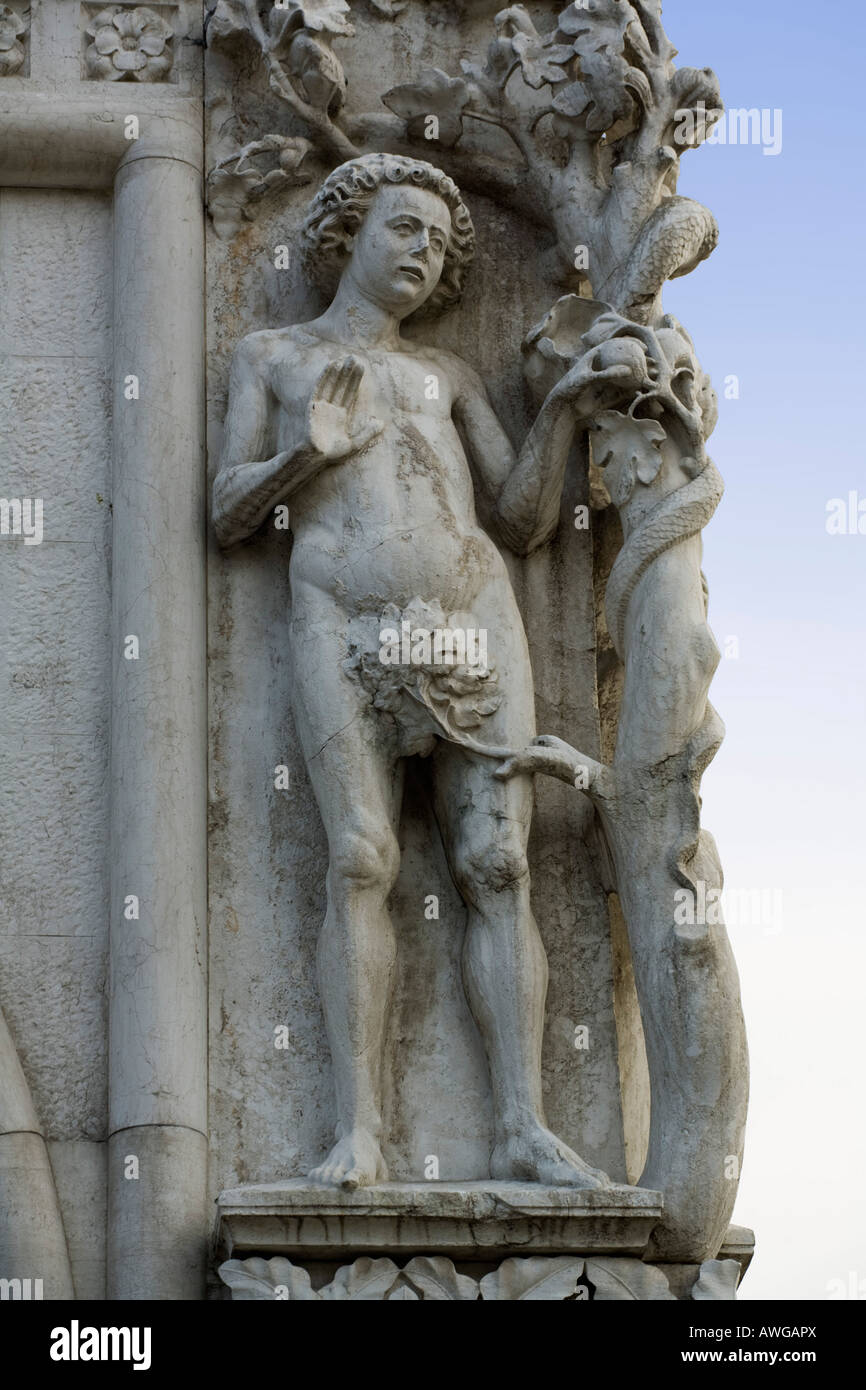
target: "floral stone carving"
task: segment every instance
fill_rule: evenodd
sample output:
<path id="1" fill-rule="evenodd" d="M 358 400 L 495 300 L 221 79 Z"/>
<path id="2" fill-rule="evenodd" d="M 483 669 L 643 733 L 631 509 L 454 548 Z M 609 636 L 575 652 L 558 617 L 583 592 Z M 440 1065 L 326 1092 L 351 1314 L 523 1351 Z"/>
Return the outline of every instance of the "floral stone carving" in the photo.
<path id="1" fill-rule="evenodd" d="M 6 5 L 1 5 L 0 10 L 0 76 L 14 75 L 19 72 L 25 61 L 25 48 L 21 37 L 26 35 L 29 28 L 29 11 L 26 17 Z"/>
<path id="2" fill-rule="evenodd" d="M 283 1257 L 230 1260 L 218 1268 L 221 1280 L 230 1288 L 232 1301 L 675 1301 L 663 1269 L 628 1258 L 533 1257 L 508 1259 L 480 1279 L 457 1272 L 451 1259 L 440 1257 L 415 1257 L 401 1268 L 392 1259 L 363 1257 L 339 1269 L 333 1280 L 315 1291 L 308 1270 Z M 700 1269 L 690 1297 L 699 1300 L 733 1300 L 740 1268 L 736 1261 L 707 1261 Z"/>
<path id="3" fill-rule="evenodd" d="M 172 26 L 156 11 L 145 6 L 110 5 L 89 19 L 85 32 L 92 40 L 85 50 L 85 62 L 89 78 L 111 81 L 131 80 L 150 83 L 165 81 L 173 65 L 172 41 L 174 36 Z"/>

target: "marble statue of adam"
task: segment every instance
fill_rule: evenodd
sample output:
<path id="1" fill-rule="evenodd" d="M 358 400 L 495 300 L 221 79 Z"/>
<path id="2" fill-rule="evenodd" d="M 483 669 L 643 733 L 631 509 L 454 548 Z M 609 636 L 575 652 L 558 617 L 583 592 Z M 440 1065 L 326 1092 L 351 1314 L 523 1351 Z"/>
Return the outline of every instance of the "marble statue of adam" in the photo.
<path id="1" fill-rule="evenodd" d="M 395 959 L 395 940 L 387 904 L 400 865 L 397 833 L 406 756 L 416 752 L 431 757 L 435 810 L 451 872 L 468 909 L 463 968 L 466 992 L 489 1059 L 495 1128 L 490 1177 L 597 1189 L 610 1183 L 546 1128 L 542 1105 L 540 1062 L 547 977 L 546 959 L 531 908 L 526 849 L 534 796 L 532 775 L 496 776 L 500 764 L 457 739 L 442 737 L 434 722 L 420 739 L 375 703 L 349 665 L 350 634 L 358 622 L 423 601 L 444 613 L 468 613 L 488 636 L 499 696 L 485 708 L 483 739 L 493 747 L 524 749 L 535 736 L 533 682 L 523 624 L 502 555 L 476 518 L 474 486 L 483 491 L 503 543 L 523 554 L 550 537 L 574 432 L 593 412 L 616 404 L 640 385 L 639 369 L 599 354 L 578 363 L 549 395 L 517 457 L 475 371 L 456 355 L 405 339 L 400 327 L 411 314 L 438 312 L 457 302 L 475 242 L 471 218 L 456 186 L 444 173 L 419 160 L 374 153 L 335 169 L 312 202 L 303 233 L 307 263 L 318 280 L 330 274 L 337 285 L 328 309 L 312 322 L 248 335 L 233 358 L 224 450 L 214 492 L 214 522 L 221 545 L 230 545 L 254 533 L 278 504 L 289 501 L 292 529 L 290 637 L 294 718 L 328 839 L 327 910 L 318 947 L 320 994 L 334 1065 L 337 1107 L 336 1144 L 311 1177 L 350 1189 L 388 1179 L 381 1150 L 383 1042 Z"/>

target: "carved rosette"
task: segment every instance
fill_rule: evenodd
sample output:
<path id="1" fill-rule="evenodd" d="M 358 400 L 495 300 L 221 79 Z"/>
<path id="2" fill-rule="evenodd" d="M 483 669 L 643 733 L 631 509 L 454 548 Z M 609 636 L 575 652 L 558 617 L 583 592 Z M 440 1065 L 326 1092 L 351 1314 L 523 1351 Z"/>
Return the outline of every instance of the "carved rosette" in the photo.
<path id="1" fill-rule="evenodd" d="M 266 1260 L 260 1257 L 227 1261 L 218 1269 L 221 1280 L 230 1288 L 232 1301 L 518 1301 L 675 1301 L 663 1268 L 627 1258 L 532 1257 L 507 1259 L 480 1279 L 458 1272 L 450 1259 L 442 1256 L 413 1258 L 401 1268 L 392 1259 L 362 1257 L 340 1268 L 332 1281 L 314 1290 L 309 1270 L 280 1256 Z M 736 1260 L 716 1260 L 703 1263 L 691 1290 L 692 1300 L 734 1301 L 741 1268 Z"/>
<path id="2" fill-rule="evenodd" d="M 155 10 L 145 6 L 109 5 L 91 17 L 84 31 L 91 40 L 85 51 L 85 63 L 88 77 L 95 80 L 116 81 L 127 80 L 152 83 L 168 81 L 174 58 L 172 47 L 174 34 L 171 24 Z"/>
<path id="3" fill-rule="evenodd" d="M 30 19 L 29 12 L 21 13 L 4 4 L 0 6 L 0 76 L 16 75 L 25 63 L 25 43 L 29 30 Z"/>

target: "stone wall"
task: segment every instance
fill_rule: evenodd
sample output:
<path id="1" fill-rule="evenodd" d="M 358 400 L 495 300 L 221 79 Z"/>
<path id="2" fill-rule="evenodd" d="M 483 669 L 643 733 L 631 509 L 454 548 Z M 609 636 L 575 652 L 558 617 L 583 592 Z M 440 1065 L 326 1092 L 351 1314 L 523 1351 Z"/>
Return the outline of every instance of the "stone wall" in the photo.
<path id="1" fill-rule="evenodd" d="M 80 1297 L 104 1297 L 105 1175 L 108 1070 L 107 1027 L 110 665 L 111 477 L 110 399 L 112 300 L 111 202 L 105 193 L 6 188 L 0 191 L 0 402 L 4 497 L 42 499 L 44 536 L 41 545 L 6 536 L 0 549 L 0 664 L 4 793 L 0 807 L 0 914 L 0 1002 L 17 1045 L 45 1131 L 63 1209 L 73 1271 Z"/>

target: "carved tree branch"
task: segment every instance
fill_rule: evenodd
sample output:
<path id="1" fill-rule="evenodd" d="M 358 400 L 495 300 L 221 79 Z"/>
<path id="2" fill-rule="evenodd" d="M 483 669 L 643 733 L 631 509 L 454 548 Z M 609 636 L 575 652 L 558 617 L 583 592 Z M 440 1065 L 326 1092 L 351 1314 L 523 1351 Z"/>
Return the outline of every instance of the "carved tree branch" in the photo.
<path id="1" fill-rule="evenodd" d="M 298 118 L 306 124 L 323 152 L 335 156 L 339 162 L 356 157 L 360 152 L 341 128 L 323 111 L 311 106 L 301 98 L 292 85 L 281 63 L 271 53 L 266 53 L 270 85 Z"/>

